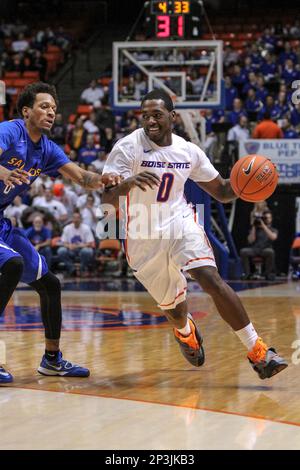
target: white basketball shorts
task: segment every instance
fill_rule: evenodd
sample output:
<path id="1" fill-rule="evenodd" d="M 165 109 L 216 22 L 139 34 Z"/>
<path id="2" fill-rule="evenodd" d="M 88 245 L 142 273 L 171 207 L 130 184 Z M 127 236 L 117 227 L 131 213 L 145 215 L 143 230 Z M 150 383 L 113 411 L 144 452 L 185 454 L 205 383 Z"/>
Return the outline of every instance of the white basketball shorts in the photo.
<path id="1" fill-rule="evenodd" d="M 130 266 L 134 271 L 134 275 L 144 286 L 151 295 L 156 301 L 162 310 L 174 309 L 176 305 L 184 301 L 186 297 L 187 283 L 186 278 L 183 272 L 199 267 L 206 266 L 211 266 L 216 267 L 216 264 L 212 248 L 202 226 L 195 221 L 192 213 L 187 217 L 182 219 L 181 237 L 174 239 L 152 239 L 136 240 L 129 238 L 125 242 L 127 259 Z"/>

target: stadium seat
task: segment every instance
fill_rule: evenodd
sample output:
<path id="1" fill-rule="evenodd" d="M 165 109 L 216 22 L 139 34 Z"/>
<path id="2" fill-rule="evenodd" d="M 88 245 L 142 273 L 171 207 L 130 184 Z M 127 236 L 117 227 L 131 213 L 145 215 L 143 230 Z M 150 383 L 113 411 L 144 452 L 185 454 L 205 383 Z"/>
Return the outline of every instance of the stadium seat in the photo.
<path id="1" fill-rule="evenodd" d="M 39 80 L 40 76 L 38 71 L 25 71 L 23 74 L 23 78 L 30 78 L 35 80 Z"/>
<path id="2" fill-rule="evenodd" d="M 9 78 L 21 78 L 21 72 L 17 71 L 6 71 L 4 75 L 4 79 Z"/>
<path id="3" fill-rule="evenodd" d="M 89 115 L 92 110 L 93 110 L 93 106 L 91 105 L 78 105 L 77 110 L 78 111 L 76 111 L 78 115 Z"/>

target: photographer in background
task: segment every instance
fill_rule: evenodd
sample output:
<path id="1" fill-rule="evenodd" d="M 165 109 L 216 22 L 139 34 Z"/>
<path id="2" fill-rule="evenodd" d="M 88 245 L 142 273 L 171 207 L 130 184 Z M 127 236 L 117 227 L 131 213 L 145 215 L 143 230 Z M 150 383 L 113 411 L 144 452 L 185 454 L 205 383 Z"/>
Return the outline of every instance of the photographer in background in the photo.
<path id="1" fill-rule="evenodd" d="M 249 246 L 240 250 L 240 254 L 243 266 L 243 279 L 249 279 L 251 274 L 250 263 L 251 258 L 259 256 L 264 259 L 265 273 L 266 280 L 275 280 L 274 268 L 275 254 L 272 244 L 278 238 L 278 230 L 272 227 L 272 214 L 270 210 L 265 210 L 262 215 L 259 213 L 255 215 L 248 237 Z"/>

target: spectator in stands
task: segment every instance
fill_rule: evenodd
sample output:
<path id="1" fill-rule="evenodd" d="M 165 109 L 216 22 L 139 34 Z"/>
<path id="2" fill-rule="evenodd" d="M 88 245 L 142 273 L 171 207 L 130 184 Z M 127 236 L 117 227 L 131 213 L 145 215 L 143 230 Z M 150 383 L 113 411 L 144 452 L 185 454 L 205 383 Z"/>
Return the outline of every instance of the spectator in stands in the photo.
<path id="1" fill-rule="evenodd" d="M 64 124 L 62 115 L 61 113 L 57 113 L 56 115 L 55 122 L 51 130 L 51 140 L 52 140 L 63 149 L 65 145 L 66 141 L 67 131 L 67 126 Z"/>
<path id="2" fill-rule="evenodd" d="M 13 41 L 11 45 L 11 48 L 13 52 L 19 53 L 27 51 L 29 48 L 29 42 L 24 38 L 24 34 L 22 33 L 21 32 L 18 36 L 17 40 Z"/>
<path id="3" fill-rule="evenodd" d="M 143 95 L 146 93 L 147 89 L 146 81 L 144 79 L 141 73 L 139 72 L 137 72 L 134 77 L 135 79 L 135 91 L 134 96 L 135 100 L 140 101 Z"/>
<path id="4" fill-rule="evenodd" d="M 8 218 L 15 217 L 17 222 L 17 226 L 22 227 L 21 218 L 24 211 L 24 210 L 28 208 L 28 205 L 24 204 L 20 196 L 16 196 L 13 202 L 13 204 L 7 207 L 4 212 L 4 216 Z"/>
<path id="5" fill-rule="evenodd" d="M 37 49 L 32 52 L 32 69 L 33 71 L 37 71 L 39 72 L 39 76 L 41 81 L 45 81 L 48 63 L 46 58 L 43 56 L 41 51 Z"/>
<path id="6" fill-rule="evenodd" d="M 300 102 L 293 107 L 293 108 L 291 112 L 291 123 L 296 129 L 300 129 Z"/>
<path id="7" fill-rule="evenodd" d="M 239 55 L 237 51 L 233 49 L 231 45 L 230 44 L 226 44 L 224 50 L 223 62 L 225 66 L 225 67 L 229 67 L 232 65 L 236 65 L 239 60 Z"/>
<path id="8" fill-rule="evenodd" d="M 83 119 L 80 115 L 76 120 L 74 125 L 71 125 L 67 133 L 67 143 L 70 147 L 71 149 L 76 150 L 85 145 L 86 141 L 87 132 L 84 128 L 83 123 Z"/>
<path id="9" fill-rule="evenodd" d="M 12 61 L 10 65 L 8 70 L 22 73 L 24 68 L 23 59 L 21 54 L 17 53 L 12 57 Z"/>
<path id="10" fill-rule="evenodd" d="M 260 68 L 263 62 L 263 59 L 260 51 L 259 50 L 258 46 L 256 43 L 252 43 L 250 47 L 250 55 L 253 67 L 254 67 L 257 72 Z"/>
<path id="11" fill-rule="evenodd" d="M 274 79 L 278 77 L 278 67 L 275 61 L 275 59 L 274 55 L 269 52 L 265 55 L 265 56 L 259 70 L 262 75 L 263 75 L 264 79 L 267 83 Z"/>
<path id="12" fill-rule="evenodd" d="M 33 203 L 33 207 L 39 207 L 47 209 L 60 223 L 64 223 L 67 219 L 67 213 L 66 209 L 62 203 L 56 199 L 54 197 L 52 188 L 46 188 L 43 196 L 38 198 L 34 198 Z"/>
<path id="13" fill-rule="evenodd" d="M 127 97 L 129 101 L 134 99 L 135 87 L 135 83 L 134 76 L 132 75 L 128 77 L 128 82 L 123 88 L 123 92 L 122 90 L 123 95 Z"/>
<path id="14" fill-rule="evenodd" d="M 249 56 L 247 56 L 244 61 L 244 66 L 242 70 L 242 71 L 248 78 L 249 80 L 249 75 L 250 73 L 254 73 L 255 75 L 256 70 L 252 63 L 251 57 Z M 256 75 L 255 78 L 256 80 Z"/>
<path id="15" fill-rule="evenodd" d="M 247 113 L 257 113 L 263 108 L 263 104 L 258 98 L 257 100 L 256 92 L 255 88 L 249 88 L 247 94 L 247 98 L 245 102 L 245 109 Z"/>
<path id="16" fill-rule="evenodd" d="M 233 103 L 233 110 L 229 113 L 228 118 L 228 120 L 233 126 L 237 124 L 239 120 L 239 119 L 242 115 L 247 116 L 245 109 L 244 110 L 243 105 L 241 100 L 242 99 L 236 98 Z"/>
<path id="17" fill-rule="evenodd" d="M 62 25 L 60 25 L 55 35 L 55 41 L 57 46 L 58 46 L 65 52 L 69 50 L 72 40 L 71 36 L 67 33 Z"/>
<path id="18" fill-rule="evenodd" d="M 251 227 L 254 223 L 254 220 L 259 217 L 262 217 L 264 212 L 269 210 L 269 208 L 266 200 L 262 201 L 255 202 L 253 208 L 250 214 L 250 225 Z"/>
<path id="19" fill-rule="evenodd" d="M 100 130 L 97 124 L 97 119 L 95 111 L 93 111 L 89 114 L 89 118 L 84 122 L 83 126 L 85 130 L 86 130 L 88 134 L 99 134 L 100 132 Z"/>
<path id="20" fill-rule="evenodd" d="M 291 47 L 291 45 L 287 40 L 284 45 L 284 51 L 280 53 L 278 58 L 278 62 L 281 66 L 283 68 L 287 65 L 287 61 L 290 60 L 294 66 L 295 65 L 297 64 L 297 57 L 295 53 L 293 51 Z"/>
<path id="21" fill-rule="evenodd" d="M 257 77 L 255 73 L 256 72 L 250 72 L 248 75 L 248 79 L 247 83 L 243 86 L 242 92 L 242 96 L 245 97 L 247 96 L 248 92 L 248 90 L 252 88 L 252 89 L 256 90 L 257 86 Z"/>
<path id="22" fill-rule="evenodd" d="M 100 130 L 100 138 L 102 146 L 105 148 L 106 153 L 109 153 L 112 147 L 113 141 L 115 134 L 115 127 L 116 123 L 114 114 L 111 109 L 109 105 L 109 101 L 106 95 L 101 101 L 101 107 L 97 110 L 96 115 L 96 123 Z"/>
<path id="23" fill-rule="evenodd" d="M 68 185 L 67 182 L 64 182 L 58 181 L 54 183 L 53 188 L 53 192 L 55 196 L 64 206 L 67 212 L 68 216 L 68 220 L 71 220 L 75 207 L 76 209 L 77 197 L 78 197 L 75 192 L 73 188 L 72 183 Z"/>
<path id="24" fill-rule="evenodd" d="M 242 115 L 243 116 L 240 116 L 238 124 L 237 124 L 229 130 L 227 138 L 228 141 L 234 141 L 238 142 L 243 141 L 250 139 L 250 134 L 248 126 L 248 119 L 247 117 Z"/>
<path id="25" fill-rule="evenodd" d="M 42 217 L 38 215 L 34 217 L 33 223 L 32 227 L 26 230 L 26 234 L 28 238 L 32 244 L 39 253 L 45 257 L 49 269 L 51 269 L 52 259 L 51 239 L 52 237 L 51 231 L 45 227 L 44 222 Z"/>
<path id="26" fill-rule="evenodd" d="M 96 103 L 101 101 L 101 100 L 104 96 L 103 88 L 100 86 L 98 86 L 97 82 L 94 78 L 90 83 L 90 86 L 82 92 L 80 99 L 83 104 L 89 104 L 93 105 Z"/>
<path id="27" fill-rule="evenodd" d="M 271 30 L 268 26 L 266 29 L 265 27 L 264 33 L 261 38 L 260 37 L 259 43 L 261 46 L 269 51 L 273 51 L 275 49 L 277 41 L 276 37 L 273 35 Z"/>
<path id="28" fill-rule="evenodd" d="M 283 119 L 281 127 L 283 132 L 283 137 L 286 139 L 298 139 L 299 137 L 299 133 L 292 127 L 290 119 L 286 117 L 286 118 Z"/>
<path id="29" fill-rule="evenodd" d="M 97 159 L 99 149 L 95 146 L 94 139 L 94 135 L 92 134 L 88 134 L 87 137 L 86 141 L 86 145 L 84 147 L 80 147 L 78 151 L 78 162 L 84 164 L 84 168 L 87 169 L 88 165 L 89 165 Z"/>
<path id="30" fill-rule="evenodd" d="M 300 72 L 296 69 L 292 59 L 288 59 L 285 61 L 285 65 L 281 75 L 281 77 L 285 82 L 287 86 L 290 86 L 292 83 L 300 78 Z"/>
<path id="31" fill-rule="evenodd" d="M 292 25 L 289 32 L 291 36 L 295 39 L 299 39 L 300 35 L 300 22 L 297 18 L 297 20 L 295 20 L 293 27 Z"/>
<path id="32" fill-rule="evenodd" d="M 278 230 L 272 227 L 272 213 L 268 210 L 263 212 L 262 218 L 259 214 L 255 217 L 248 236 L 248 240 L 249 246 L 240 250 L 240 254 L 243 266 L 243 278 L 248 279 L 251 273 L 250 268 L 250 262 L 251 258 L 258 256 L 262 257 L 264 259 L 265 267 L 265 275 L 267 280 L 274 280 L 275 277 L 274 272 L 275 253 L 272 244 L 278 237 Z"/>
<path id="33" fill-rule="evenodd" d="M 226 111 L 231 111 L 233 108 L 233 103 L 235 98 L 238 98 L 238 92 L 236 88 L 232 85 L 232 81 L 230 77 L 231 76 L 226 76 L 225 79 L 225 107 Z"/>
<path id="34" fill-rule="evenodd" d="M 77 198 L 76 205 L 77 209 L 81 209 L 80 210 L 86 205 L 88 196 L 91 195 L 94 197 L 96 206 L 99 207 L 101 203 L 101 199 L 99 193 L 95 191 L 89 191 L 84 193 Z"/>
<path id="35" fill-rule="evenodd" d="M 275 102 L 275 108 L 277 111 L 276 117 L 277 119 L 281 119 L 288 115 L 290 111 L 290 109 L 288 105 L 287 100 L 286 92 L 282 91 L 278 93 L 278 98 Z"/>
<path id="36" fill-rule="evenodd" d="M 87 196 L 87 199 L 85 204 L 81 210 L 82 223 L 87 225 L 88 226 L 92 229 L 94 233 L 96 232 L 96 228 L 100 214 L 102 216 L 103 214 L 100 207 L 95 204 L 95 198 L 92 193 Z"/>
<path id="37" fill-rule="evenodd" d="M 102 173 L 103 169 L 107 159 L 107 155 L 104 150 L 100 150 L 98 153 L 98 157 L 97 160 L 93 161 L 93 165 L 97 173 L 103 174 Z"/>
<path id="38" fill-rule="evenodd" d="M 241 65 L 235 65 L 234 68 L 234 72 L 232 78 L 232 83 L 234 87 L 238 90 L 238 93 L 240 93 L 247 82 L 247 76 L 242 70 L 240 66 Z"/>
<path id="39" fill-rule="evenodd" d="M 270 113 L 268 111 L 264 113 L 264 118 L 255 128 L 252 135 L 254 139 L 282 139 L 283 137 L 283 133 L 279 126 L 274 122 L 271 119 Z"/>
<path id="40" fill-rule="evenodd" d="M 278 115 L 278 109 L 276 109 L 275 104 L 275 102 L 273 96 L 269 95 L 266 98 L 266 102 L 265 104 L 259 112 L 257 117 L 258 121 L 261 121 L 264 117 L 265 113 L 269 113 L 271 118 L 274 119 L 276 119 Z"/>
<path id="41" fill-rule="evenodd" d="M 57 253 L 60 261 L 64 263 L 68 274 L 72 276 L 75 272 L 75 268 L 74 263 L 78 257 L 80 261 L 80 272 L 84 277 L 88 274 L 89 268 L 93 261 L 94 255 L 95 241 L 94 236 L 89 226 L 82 223 L 81 215 L 79 211 L 74 213 L 72 223 L 65 226 L 61 237 L 61 241 L 63 245 L 59 248 Z"/>
<path id="42" fill-rule="evenodd" d="M 197 69 L 193 69 L 191 72 L 191 76 L 190 77 L 189 82 L 191 85 L 191 91 L 193 95 L 200 95 L 203 89 L 204 83 L 204 77 L 200 75 Z"/>

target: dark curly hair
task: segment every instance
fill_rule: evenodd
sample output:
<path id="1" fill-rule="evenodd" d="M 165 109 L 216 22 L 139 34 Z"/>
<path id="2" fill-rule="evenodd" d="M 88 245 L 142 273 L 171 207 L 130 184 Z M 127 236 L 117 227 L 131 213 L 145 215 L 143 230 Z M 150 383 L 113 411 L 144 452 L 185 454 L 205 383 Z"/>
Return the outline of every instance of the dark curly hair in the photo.
<path id="1" fill-rule="evenodd" d="M 49 84 L 42 82 L 37 82 L 27 85 L 18 97 L 17 106 L 17 110 L 19 115 L 23 118 L 22 111 L 23 107 L 26 106 L 32 108 L 34 104 L 36 97 L 37 93 L 46 93 L 51 95 L 55 101 L 56 105 L 58 105 L 58 99 L 55 87 Z"/>

